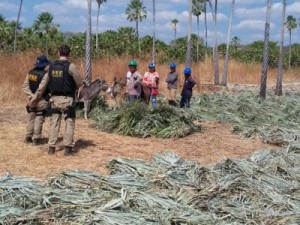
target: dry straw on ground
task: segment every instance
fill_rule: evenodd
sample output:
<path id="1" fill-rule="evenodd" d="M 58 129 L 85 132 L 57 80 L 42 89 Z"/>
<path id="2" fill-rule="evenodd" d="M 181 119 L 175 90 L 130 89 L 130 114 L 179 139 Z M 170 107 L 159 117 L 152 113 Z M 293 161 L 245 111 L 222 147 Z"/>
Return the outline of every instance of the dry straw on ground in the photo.
<path id="1" fill-rule="evenodd" d="M 87 171 L 65 171 L 52 177 L 47 183 L 42 184 L 30 178 L 23 177 L 5 176 L 0 178 L 0 191 L 1 195 L 0 224 L 44 224 L 75 224 L 127 225 L 170 225 L 174 224 L 181 225 L 214 225 L 237 224 L 293 225 L 299 224 L 300 217 L 299 212 L 300 200 L 298 167 L 294 166 L 300 160 L 299 146 L 290 147 L 285 151 L 260 151 L 253 154 L 247 159 L 230 159 L 221 162 L 211 167 L 205 167 L 197 162 L 185 160 L 172 153 L 167 152 L 155 155 L 150 162 L 124 158 L 118 158 L 111 161 L 109 165 L 110 175 L 106 176 Z"/>
<path id="2" fill-rule="evenodd" d="M 16 55 L 4 54 L 0 55 L 0 60 L 1 64 L 0 71 L 0 77 L 1 81 L 0 90 L 0 103 L 11 102 L 24 102 L 25 98 L 21 88 L 27 72 L 33 67 L 36 57 L 40 54 L 37 52 L 26 52 L 24 53 L 17 53 Z M 128 69 L 127 65 L 130 58 L 121 57 L 112 59 L 108 58 L 93 60 L 92 65 L 92 75 L 93 79 L 99 78 L 104 79 L 110 84 L 111 84 L 114 77 L 124 81 L 125 75 Z M 248 84 L 260 84 L 261 65 L 257 64 L 249 64 L 249 65 L 234 61 L 229 61 L 229 70 L 228 83 Z M 192 65 L 193 76 L 197 83 L 196 91 L 201 91 L 205 90 L 202 85 L 213 83 L 213 78 L 214 74 L 212 61 L 209 60 L 205 62 L 201 62 Z M 161 77 L 160 89 L 162 94 L 166 89 L 166 84 L 164 81 L 166 76 L 169 71 L 169 64 L 157 64 L 156 68 Z M 295 79 L 299 75 L 295 69 L 284 73 L 284 80 L 287 81 Z M 147 70 L 149 61 L 138 61 L 138 69 L 143 75 Z M 277 73 L 276 69 L 269 69 L 268 80 L 270 85 L 275 83 L 276 73 Z M 83 76 L 84 73 L 84 60 L 74 60 L 74 61 Z M 184 64 L 177 65 L 177 70 L 180 75 L 179 80 L 181 85 L 183 81 L 183 76 Z M 223 60 L 220 60 L 220 77 L 221 79 L 223 68 Z"/>

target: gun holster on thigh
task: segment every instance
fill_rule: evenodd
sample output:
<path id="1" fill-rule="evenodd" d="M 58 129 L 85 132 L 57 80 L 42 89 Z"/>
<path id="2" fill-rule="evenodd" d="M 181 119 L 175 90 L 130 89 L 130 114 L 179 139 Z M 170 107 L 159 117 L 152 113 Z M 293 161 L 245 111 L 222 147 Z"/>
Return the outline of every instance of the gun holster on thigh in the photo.
<path id="1" fill-rule="evenodd" d="M 75 105 L 70 105 L 72 106 L 68 106 L 66 112 L 65 111 L 66 115 L 66 118 L 64 119 L 71 118 L 76 118 L 76 109 Z"/>

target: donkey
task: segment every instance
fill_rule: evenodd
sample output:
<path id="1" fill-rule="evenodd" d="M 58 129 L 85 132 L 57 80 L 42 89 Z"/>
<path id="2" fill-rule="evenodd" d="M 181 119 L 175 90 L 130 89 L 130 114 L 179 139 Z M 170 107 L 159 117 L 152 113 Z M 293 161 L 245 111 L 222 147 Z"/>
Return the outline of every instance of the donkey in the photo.
<path id="1" fill-rule="evenodd" d="M 118 81 L 116 77 L 114 77 L 112 85 L 107 89 L 106 93 L 111 95 L 111 96 L 116 102 L 117 104 L 117 99 L 115 98 L 119 95 L 121 95 L 121 98 L 124 99 L 126 98 L 126 84 L 121 82 L 122 81 Z"/>
<path id="2" fill-rule="evenodd" d="M 114 77 L 113 82 L 110 88 L 107 89 L 107 93 L 112 95 L 110 96 L 117 102 L 116 98 L 119 94 L 123 100 L 124 99 L 127 97 L 126 88 L 126 84 L 119 81 L 118 81 L 116 77 Z M 150 93 L 151 95 L 150 89 L 142 84 L 141 99 L 143 101 L 148 105 L 150 101 Z"/>
<path id="3" fill-rule="evenodd" d="M 84 85 L 79 93 L 77 97 L 77 102 L 83 102 L 84 104 L 84 116 L 86 120 L 87 118 L 87 116 L 90 110 L 91 103 L 94 98 L 97 97 L 100 92 L 103 91 L 105 92 L 108 88 L 108 85 L 107 85 L 105 80 L 96 79 L 95 81 L 94 81 L 89 85 L 88 86 L 84 84 Z"/>

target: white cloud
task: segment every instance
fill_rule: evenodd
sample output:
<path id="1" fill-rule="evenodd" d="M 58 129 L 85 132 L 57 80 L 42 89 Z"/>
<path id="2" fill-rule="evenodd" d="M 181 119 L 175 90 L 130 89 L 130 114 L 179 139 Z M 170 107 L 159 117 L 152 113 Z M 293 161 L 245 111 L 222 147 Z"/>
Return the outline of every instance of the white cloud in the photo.
<path id="1" fill-rule="evenodd" d="M 243 5 L 259 4 L 263 3 L 262 2 L 262 0 L 245 0 L 241 1 L 236 1 L 236 4 Z M 217 3 L 222 4 L 231 4 L 231 1 L 233 0 L 221 0 Z"/>
<path id="2" fill-rule="evenodd" d="M 158 11 L 156 14 L 156 20 L 159 21 L 164 20 L 164 21 L 168 20 L 170 21 L 175 18 L 178 18 L 176 19 L 181 20 L 183 18 L 183 14 L 181 13 L 179 13 L 175 11 L 169 11 L 161 10 L 163 11 Z M 152 14 L 151 15 L 152 17 Z"/>
<path id="3" fill-rule="evenodd" d="M 63 1 L 62 2 L 63 6 L 68 6 L 67 8 L 83 9 L 87 9 L 87 1 L 79 0 L 65 0 Z M 91 1 L 94 3 L 95 5 L 95 1 Z"/>
<path id="4" fill-rule="evenodd" d="M 46 2 L 44 3 L 35 5 L 33 9 L 38 13 L 47 12 L 49 12 L 54 15 L 64 15 L 68 14 L 68 8 L 63 7 L 58 4 L 59 3 L 53 2 Z"/>
<path id="5" fill-rule="evenodd" d="M 263 20 L 245 20 L 241 21 L 236 25 L 233 26 L 233 29 L 238 30 L 247 29 L 247 30 L 251 29 L 258 30 L 264 30 L 265 28 L 265 21 Z M 275 28 L 275 24 L 271 23 L 270 25 L 271 29 Z"/>
<path id="6" fill-rule="evenodd" d="M 299 16 L 300 12 L 300 2 L 295 2 L 293 3 L 289 5 L 288 5 L 286 9 L 288 14 L 295 14 L 298 18 L 300 15 Z"/>
<path id="7" fill-rule="evenodd" d="M 264 18 L 266 14 L 266 7 L 258 7 L 254 8 L 237 8 L 235 11 L 235 15 L 240 18 L 245 19 L 262 18 Z"/>
<path id="8" fill-rule="evenodd" d="M 18 4 L 14 4 L 7 2 L 0 2 L 0 7 L 1 11 L 6 11 L 17 12 L 19 8 L 19 5 Z"/>

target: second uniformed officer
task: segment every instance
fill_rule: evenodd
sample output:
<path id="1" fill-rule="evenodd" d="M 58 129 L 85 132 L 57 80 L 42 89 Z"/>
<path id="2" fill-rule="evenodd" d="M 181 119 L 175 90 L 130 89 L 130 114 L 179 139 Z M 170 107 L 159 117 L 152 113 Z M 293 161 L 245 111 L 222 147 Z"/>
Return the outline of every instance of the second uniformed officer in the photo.
<path id="1" fill-rule="evenodd" d="M 82 80 L 81 76 L 79 72 L 74 64 L 68 61 L 68 57 L 71 51 L 68 45 L 62 45 L 59 47 L 58 56 L 60 58 L 50 65 L 48 73 L 49 77 L 49 82 L 48 86 L 50 90 L 51 94 L 50 105 L 51 103 L 50 129 L 49 131 L 48 154 L 54 154 L 56 145 L 58 139 L 61 122 L 62 117 L 65 121 L 65 129 L 63 137 L 64 149 L 64 155 L 72 155 L 75 143 L 73 139 L 75 127 L 75 95 L 77 90 L 82 84 Z"/>
<path id="2" fill-rule="evenodd" d="M 25 140 L 28 143 L 32 142 L 33 146 L 39 144 L 42 134 L 43 124 L 45 121 L 45 111 L 48 105 L 47 100 L 46 102 L 46 97 L 48 93 L 46 89 L 48 80 L 46 73 L 47 67 L 50 63 L 45 55 L 40 55 L 37 59 L 34 68 L 28 72 L 23 84 L 23 90 L 28 98 L 28 102 L 26 108 L 28 113 L 27 132 Z"/>

